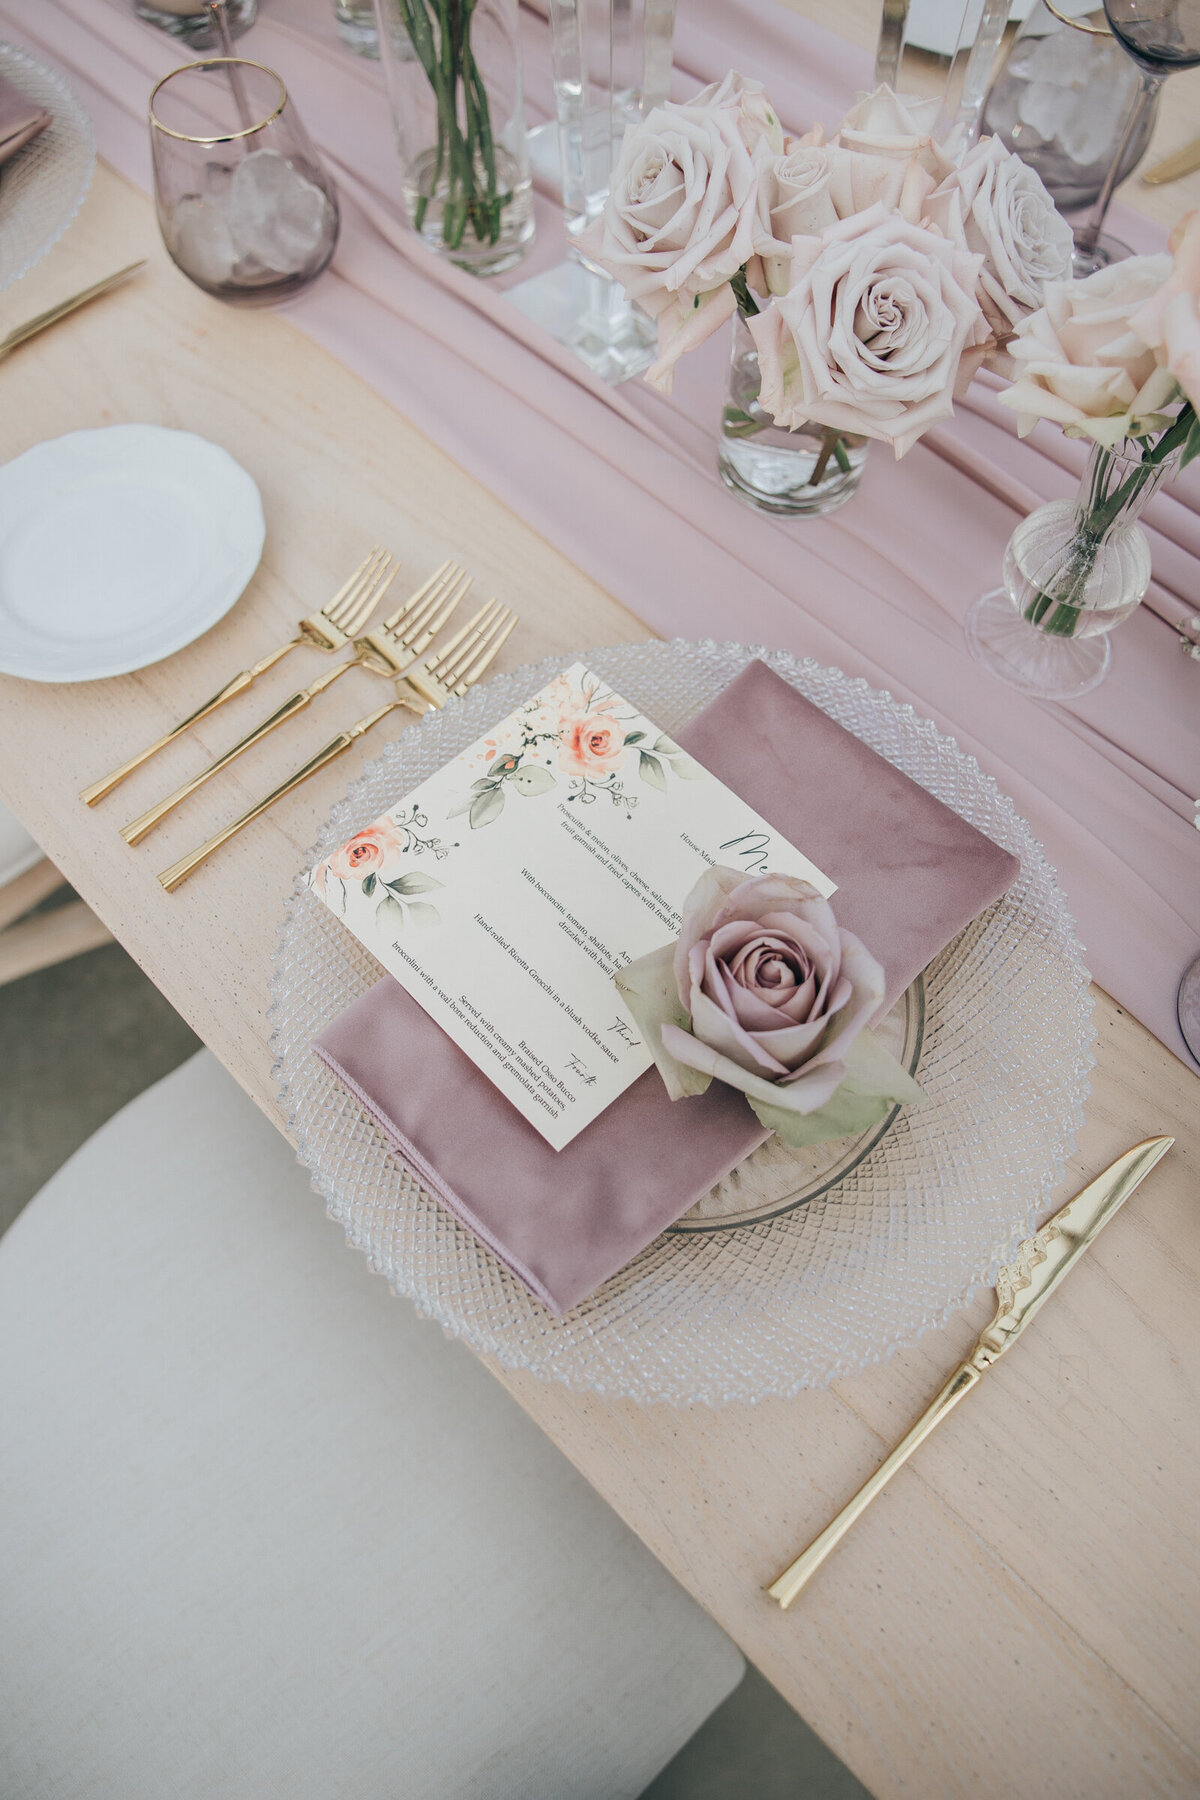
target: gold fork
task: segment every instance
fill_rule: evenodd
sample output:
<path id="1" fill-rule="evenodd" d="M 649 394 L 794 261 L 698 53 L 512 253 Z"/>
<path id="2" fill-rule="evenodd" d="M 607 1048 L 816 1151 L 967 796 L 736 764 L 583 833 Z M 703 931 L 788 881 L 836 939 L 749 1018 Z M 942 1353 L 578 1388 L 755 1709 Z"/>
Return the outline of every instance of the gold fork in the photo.
<path id="1" fill-rule="evenodd" d="M 205 717 L 245 689 L 292 650 L 305 645 L 331 654 L 343 648 L 366 622 L 381 593 L 378 584 L 392 559 L 378 546 L 373 549 L 323 609 L 299 622 L 297 635 L 231 679 L 221 689 L 151 745 L 105 777 L 81 791 L 80 798 L 90 807 L 107 796 L 131 773 Z"/>
<path id="2" fill-rule="evenodd" d="M 461 696 L 479 680 L 519 621 L 516 614 L 493 599 L 438 652 L 415 665 L 396 684 L 396 698 L 361 719 L 329 741 L 314 756 L 235 821 L 161 873 L 157 879 L 168 893 L 174 890 L 212 854 L 277 801 L 335 759 L 391 712 L 403 708 L 422 714 L 442 707 L 451 696 Z"/>
<path id="3" fill-rule="evenodd" d="M 120 830 L 127 844 L 136 844 L 175 808 L 247 750 L 304 709 L 310 702 L 353 668 L 362 666 L 393 679 L 403 674 L 428 647 L 473 583 L 457 564 L 447 561 L 399 608 L 374 631 L 355 640 L 352 655 L 285 700 L 276 710 L 190 780 Z"/>

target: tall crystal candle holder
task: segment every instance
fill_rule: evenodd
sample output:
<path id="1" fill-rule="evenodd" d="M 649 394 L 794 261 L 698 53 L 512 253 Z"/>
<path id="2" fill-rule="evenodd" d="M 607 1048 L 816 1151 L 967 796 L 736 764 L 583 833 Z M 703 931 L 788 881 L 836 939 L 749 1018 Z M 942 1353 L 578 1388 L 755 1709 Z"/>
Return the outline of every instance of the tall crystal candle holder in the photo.
<path id="1" fill-rule="evenodd" d="M 558 157 L 567 239 L 567 257 L 555 267 L 509 290 L 508 299 L 570 349 L 601 379 L 617 384 L 649 366 L 655 355 L 656 327 L 625 295 L 619 284 L 589 261 L 577 244 L 581 233 L 603 210 L 623 134 L 668 96 L 676 0 L 550 0 L 557 120 Z"/>

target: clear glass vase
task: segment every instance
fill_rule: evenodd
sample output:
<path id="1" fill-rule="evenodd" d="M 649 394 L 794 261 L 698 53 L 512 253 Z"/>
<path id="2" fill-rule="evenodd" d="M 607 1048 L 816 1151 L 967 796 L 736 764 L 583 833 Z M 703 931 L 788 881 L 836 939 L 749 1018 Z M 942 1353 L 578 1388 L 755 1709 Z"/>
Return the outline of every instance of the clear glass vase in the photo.
<path id="1" fill-rule="evenodd" d="M 860 484 L 867 451 L 866 437 L 833 431 L 814 423 L 789 430 L 781 429 L 760 404 L 760 373 L 756 345 L 740 313 L 734 317 L 726 394 L 722 414 L 717 466 L 722 480 L 739 498 L 761 510 L 781 515 L 808 516 L 828 514 L 848 502 Z"/>
<path id="2" fill-rule="evenodd" d="M 496 274 L 516 264 L 526 253 L 535 235 L 526 135 L 517 0 L 375 0 L 379 42 L 400 156 L 404 205 L 409 222 L 430 248 L 479 275 Z"/>
<path id="3" fill-rule="evenodd" d="M 652 320 L 627 298 L 620 284 L 586 258 L 576 240 L 603 211 L 624 133 L 668 97 L 676 0 L 549 0 L 557 120 L 538 131 L 554 134 L 549 159 L 562 192 L 567 248 L 566 259 L 508 291 L 508 300 L 571 350 L 601 379 L 616 385 L 645 370 L 656 356 L 657 330 Z M 547 150 L 530 134 L 536 169 L 542 171 Z"/>
<path id="4" fill-rule="evenodd" d="M 1132 439 L 1114 450 L 1094 444 L 1077 497 L 1040 506 L 1017 526 L 1004 553 L 1003 586 L 983 595 L 967 615 L 966 634 L 971 654 L 994 674 L 1022 692 L 1044 699 L 1070 700 L 1100 685 L 1112 662 L 1109 634 L 1138 608 L 1150 581 L 1151 563 L 1148 539 L 1137 521 L 1143 509 L 1177 464 L 1180 450 Z"/>

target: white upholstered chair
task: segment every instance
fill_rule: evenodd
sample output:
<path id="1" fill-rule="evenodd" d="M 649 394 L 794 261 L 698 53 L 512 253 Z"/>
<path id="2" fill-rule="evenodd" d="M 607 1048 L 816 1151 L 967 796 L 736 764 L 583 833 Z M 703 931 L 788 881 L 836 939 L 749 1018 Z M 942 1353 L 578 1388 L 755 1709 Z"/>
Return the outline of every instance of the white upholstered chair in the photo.
<path id="1" fill-rule="evenodd" d="M 744 1666 L 737 1651 L 468 1352 L 387 1291 L 327 1218 L 286 1143 L 208 1053 L 201 1053 L 110 1121 L 59 1171 L 0 1241 L 0 1794 L 20 1800 L 633 1800 L 737 1682 Z"/>
<path id="2" fill-rule="evenodd" d="M 12 813 L 0 802 L 0 985 L 111 941 L 110 934 L 83 901 L 76 900 L 30 919 L 24 916 L 63 883 L 63 878 Z"/>

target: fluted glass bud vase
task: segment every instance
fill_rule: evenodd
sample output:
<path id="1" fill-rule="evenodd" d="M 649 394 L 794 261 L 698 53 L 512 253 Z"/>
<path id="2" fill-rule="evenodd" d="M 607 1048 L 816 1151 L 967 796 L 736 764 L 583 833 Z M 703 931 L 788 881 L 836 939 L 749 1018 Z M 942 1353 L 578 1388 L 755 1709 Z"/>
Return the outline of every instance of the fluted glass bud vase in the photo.
<path id="1" fill-rule="evenodd" d="M 533 241 L 532 188 L 527 149 L 517 0 L 375 0 L 379 42 L 400 156 L 403 199 L 409 222 L 431 248 L 478 275 L 497 274 L 518 262 Z"/>
<path id="2" fill-rule="evenodd" d="M 1117 449 L 1094 445 L 1077 497 L 1040 506 L 1017 526 L 1005 551 L 1002 586 L 984 595 L 967 614 L 966 633 L 970 653 L 993 674 L 1026 694 L 1049 700 L 1072 700 L 1090 691 L 1105 679 L 1113 657 L 1109 634 L 1136 610 L 1148 587 L 1151 571 L 1150 547 L 1138 516 L 1178 464 L 1181 445 L 1169 446 L 1160 441 L 1128 440 Z"/>
<path id="3" fill-rule="evenodd" d="M 817 516 L 832 512 L 852 498 L 861 480 L 867 452 L 867 441 L 863 436 L 830 430 L 818 424 L 806 424 L 790 430 L 782 428 L 760 404 L 760 367 L 755 343 L 740 312 L 734 318 L 726 392 L 722 412 L 717 467 L 723 483 L 741 499 L 760 510 L 784 516 Z"/>

